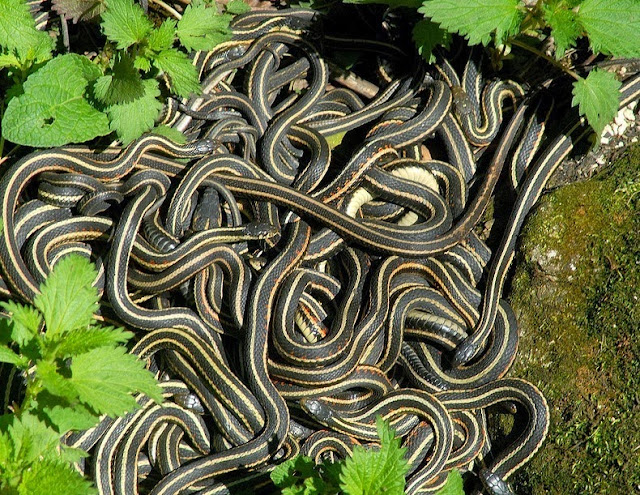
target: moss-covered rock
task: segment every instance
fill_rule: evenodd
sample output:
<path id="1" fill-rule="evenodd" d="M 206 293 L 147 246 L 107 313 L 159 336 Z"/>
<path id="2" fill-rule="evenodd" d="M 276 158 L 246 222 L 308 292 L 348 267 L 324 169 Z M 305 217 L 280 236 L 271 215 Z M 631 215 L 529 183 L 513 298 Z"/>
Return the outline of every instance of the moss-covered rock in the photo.
<path id="1" fill-rule="evenodd" d="M 527 379 L 539 386 L 547 398 L 551 411 L 551 425 L 546 443 L 529 464 L 514 477 L 517 494 L 630 494 L 640 492 L 640 146 L 636 146 L 612 166 L 591 180 L 564 187 L 544 196 L 524 228 L 510 298 L 521 325 L 521 341 L 517 358 L 510 373 Z"/>

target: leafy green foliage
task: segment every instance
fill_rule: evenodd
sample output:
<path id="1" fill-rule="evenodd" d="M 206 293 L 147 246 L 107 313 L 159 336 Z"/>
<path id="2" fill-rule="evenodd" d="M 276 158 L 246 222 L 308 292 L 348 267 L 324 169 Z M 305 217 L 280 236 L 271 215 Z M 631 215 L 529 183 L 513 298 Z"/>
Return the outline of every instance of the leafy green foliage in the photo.
<path id="1" fill-rule="evenodd" d="M 162 109 L 162 105 L 158 99 L 160 95 L 160 91 L 158 87 L 158 82 L 154 79 L 146 79 L 142 81 L 144 92 L 143 96 L 128 103 L 121 103 L 110 106 L 106 110 L 107 115 L 109 115 L 111 128 L 115 131 L 122 142 L 126 144 L 138 137 L 148 130 L 152 128 L 157 117 Z"/>
<path id="2" fill-rule="evenodd" d="M 436 61 L 432 51 L 439 46 L 448 47 L 450 40 L 450 34 L 439 26 L 438 24 L 428 19 L 424 19 L 417 22 L 412 31 L 412 36 L 419 53 L 427 62 L 432 63 Z"/>
<path id="3" fill-rule="evenodd" d="M 46 338 L 51 339 L 63 336 L 63 333 L 88 326 L 92 319 L 94 311 L 97 310 L 98 295 L 96 290 L 91 285 L 95 277 L 93 271 L 87 268 L 87 262 L 81 262 L 77 257 L 64 257 L 56 264 L 55 268 L 48 277 L 41 288 L 41 292 L 34 300 L 34 305 L 44 316 L 46 327 Z"/>
<path id="4" fill-rule="evenodd" d="M 172 90 L 177 94 L 181 96 L 187 96 L 191 93 L 200 93 L 200 87 L 198 82 L 196 69 L 187 56 L 182 52 L 171 49 L 160 51 L 154 60 L 154 65 L 170 77 Z"/>
<path id="5" fill-rule="evenodd" d="M 400 441 L 386 422 L 377 417 L 377 426 L 380 443 L 380 450 L 366 449 L 360 446 L 355 446 L 352 457 L 336 463 L 325 462 L 317 466 L 311 458 L 303 456 L 297 456 L 277 466 L 271 474 L 271 479 L 277 487 L 282 488 L 282 495 L 314 495 L 331 494 L 339 492 L 348 495 L 375 495 L 383 492 L 392 495 L 400 495 L 404 494 L 405 476 L 408 471 L 408 464 L 404 457 L 405 449 L 400 447 Z"/>
<path id="6" fill-rule="evenodd" d="M 53 41 L 46 32 L 36 31 L 34 18 L 30 15 L 28 5 L 22 0 L 2 0 L 0 11 L 0 54 L 13 56 L 16 64 L 22 65 L 28 62 L 41 62 L 50 58 L 53 47 Z M 12 58 L 5 58 L 5 65 L 11 65 L 6 62 Z"/>
<path id="7" fill-rule="evenodd" d="M 555 42 L 555 59 L 562 60 L 567 50 L 575 46 L 578 39 L 584 36 L 588 37 L 593 52 L 625 57 L 640 57 L 640 3 L 636 0 L 550 0 L 526 3 L 521 0 L 471 0 L 462 4 L 455 0 L 426 0 L 418 10 L 426 16 L 427 20 L 418 22 L 413 30 L 413 36 L 419 51 L 426 60 L 433 61 L 432 50 L 444 42 L 442 36 L 436 29 L 437 25 L 451 33 L 458 33 L 466 37 L 470 43 L 488 45 L 492 40 L 499 46 L 513 43 L 544 57 L 530 42 L 535 38 L 541 39 L 549 33 Z M 556 66 L 575 77 L 573 105 L 578 105 L 581 115 L 585 115 L 590 125 L 598 132 L 614 117 L 617 110 L 618 88 L 612 75 L 590 75 L 585 79 L 568 69 L 570 60 Z M 519 36 L 528 41 L 515 41 Z"/>
<path id="8" fill-rule="evenodd" d="M 579 23 L 583 26 L 589 38 L 593 51 L 609 54 L 621 57 L 638 57 L 640 53 L 640 3 L 636 0 L 584 0 L 577 11 Z"/>
<path id="9" fill-rule="evenodd" d="M 402 495 L 404 491 L 405 479 L 404 477 L 408 470 L 408 464 L 404 457 L 405 449 L 400 447 L 400 439 L 395 437 L 393 430 L 381 418 L 377 418 L 377 428 L 381 446 L 379 451 L 368 451 L 360 446 L 355 446 L 352 457 L 346 459 L 340 478 L 342 491 L 350 495 L 373 495 L 381 492 L 384 487 L 385 493 Z"/>
<path id="10" fill-rule="evenodd" d="M 214 46 L 231 38 L 231 32 L 229 28 L 229 23 L 232 17 L 231 14 L 218 14 L 217 10 L 213 8 L 206 8 L 203 0 L 195 0 L 186 8 L 182 17 L 177 24 L 177 34 L 183 46 L 189 50 L 211 50 Z"/>
<path id="11" fill-rule="evenodd" d="M 68 54 L 56 57 L 39 70 L 29 76 L 23 86 L 24 94 L 9 100 L 2 123 L 2 131 L 4 138 L 15 143 L 40 147 L 61 145 L 71 142 L 81 142 L 109 133 L 107 117 L 90 105 L 85 96 L 89 82 L 100 76 L 100 69 L 85 58 L 75 54 Z"/>
<path id="12" fill-rule="evenodd" d="M 86 258 L 71 254 L 58 261 L 34 300 L 34 307 L 11 302 L 0 303 L 10 318 L 0 320 L 0 361 L 9 362 L 25 373 L 26 386 L 24 402 L 12 414 L 0 417 L 0 492 L 25 494 L 56 493 L 88 494 L 96 491 L 68 464 L 86 455 L 82 450 L 65 448 L 60 445 L 60 436 L 69 431 L 86 429 L 95 425 L 102 414 L 121 415 L 139 406 L 131 394 L 142 392 L 158 402 L 162 400 L 161 390 L 153 376 L 135 356 L 129 354 L 123 345 L 133 334 L 118 328 L 98 327 L 93 324 L 93 314 L 97 308 L 98 294 L 92 284 L 98 273 Z"/>
<path id="13" fill-rule="evenodd" d="M 463 7 L 458 0 L 426 0 L 418 11 L 451 32 L 457 32 L 467 38 L 471 44 L 488 44 L 493 32 L 496 42 L 501 43 L 511 34 L 513 34 L 521 19 L 522 15 L 518 0 L 467 0 Z"/>
<path id="14" fill-rule="evenodd" d="M 114 132 L 124 145 L 152 129 L 162 106 L 159 80 L 168 81 L 170 91 L 184 98 L 200 91 L 198 75 L 185 51 L 208 50 L 231 37 L 229 23 L 234 14 L 246 11 L 250 7 L 240 0 L 231 0 L 224 13 L 200 0 L 193 1 L 185 10 L 180 20 L 166 19 L 156 28 L 135 0 L 54 0 L 54 10 L 75 22 L 102 14 L 101 27 L 108 41 L 104 52 L 107 62 L 99 57 L 95 63 L 80 55 L 68 54 L 52 58 L 53 40 L 47 32 L 37 31 L 26 0 L 0 0 L 0 69 L 7 68 L 16 85 L 7 92 L 7 107 L 2 120 L 2 137 L 12 143 L 41 147 L 47 147 L 85 141 Z"/>
<path id="15" fill-rule="evenodd" d="M 153 25 L 139 5 L 130 0 L 106 0 L 107 9 L 102 15 L 102 27 L 104 32 L 108 39 L 116 43 L 118 49 L 125 49 L 136 43 L 144 41 L 151 31 L 153 27 Z"/>
<path id="16" fill-rule="evenodd" d="M 580 113 L 586 116 L 591 126 L 600 134 L 606 124 L 612 120 L 618 111 L 619 103 L 619 99 L 618 94 L 621 84 L 611 73 L 596 69 L 590 72 L 586 78 L 579 80 L 574 84 L 572 106 L 579 105 Z"/>
<path id="17" fill-rule="evenodd" d="M 556 58 L 561 59 L 564 55 L 566 50 L 574 46 L 581 33 L 581 27 L 577 22 L 576 13 L 572 10 L 567 10 L 562 2 L 554 2 L 543 6 L 544 12 L 544 19 L 551 29 L 551 34 L 556 42 Z"/>
<path id="18" fill-rule="evenodd" d="M 447 478 L 445 484 L 435 495 L 465 495 L 463 488 L 463 482 L 462 477 L 459 471 L 453 469 L 448 473 Z"/>

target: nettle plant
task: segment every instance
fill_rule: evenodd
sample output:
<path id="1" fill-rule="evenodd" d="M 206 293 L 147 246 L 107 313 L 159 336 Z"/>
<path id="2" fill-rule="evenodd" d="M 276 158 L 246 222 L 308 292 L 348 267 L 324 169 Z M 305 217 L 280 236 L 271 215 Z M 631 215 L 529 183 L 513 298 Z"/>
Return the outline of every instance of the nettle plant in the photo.
<path id="1" fill-rule="evenodd" d="M 613 73 L 596 68 L 586 74 L 574 67 L 570 53 L 580 38 L 588 40 L 592 54 L 631 58 L 640 57 L 640 0 L 399 0 L 343 0 L 347 3 L 380 3 L 395 7 L 411 7 L 424 16 L 413 28 L 413 38 L 420 53 L 428 61 L 435 61 L 433 51 L 438 47 L 449 47 L 452 32 L 465 37 L 469 44 L 491 46 L 498 55 L 506 56 L 514 45 L 540 58 L 541 63 L 549 63 L 574 79 L 572 105 L 577 106 L 592 128 L 600 135 L 606 124 L 614 118 L 618 110 L 620 83 Z M 550 55 L 540 48 L 548 44 Z"/>
<path id="2" fill-rule="evenodd" d="M 24 383 L 24 395 L 20 403 L 11 403 L 9 414 L 0 415 L 0 494 L 80 495 L 98 492 L 71 466 L 88 454 L 80 449 L 68 447 L 61 443 L 61 437 L 69 432 L 87 429 L 97 425 L 102 415 L 120 416 L 139 407 L 134 394 L 144 394 L 157 402 L 162 402 L 162 391 L 154 377 L 134 355 L 129 354 L 124 344 L 134 335 L 124 329 L 100 325 L 93 319 L 98 307 L 98 292 L 92 285 L 97 276 L 95 268 L 86 258 L 72 254 L 58 261 L 30 306 L 13 301 L 0 302 L 0 306 L 6 313 L 0 320 L 0 362 L 14 366 L 21 371 Z"/>
<path id="3" fill-rule="evenodd" d="M 233 15 L 246 11 L 249 7 L 240 0 L 230 0 L 223 13 L 203 0 L 194 0 L 184 11 L 179 20 L 167 18 L 158 25 L 154 24 L 139 5 L 132 0 L 102 0 L 90 13 L 94 15 L 101 11 L 101 29 L 106 38 L 106 44 L 100 55 L 90 59 L 86 56 L 72 53 L 56 54 L 54 39 L 48 32 L 38 30 L 25 0 L 0 0 L 0 72 L 4 71 L 9 84 L 2 100 L 2 138 L 17 144 L 39 147 L 48 147 L 84 141 L 114 133 L 124 145 L 152 128 L 162 108 L 161 95 L 161 81 L 167 81 L 169 93 L 183 97 L 200 93 L 198 75 L 188 55 L 195 50 L 210 50 L 218 44 L 231 38 L 229 23 Z M 79 19 L 78 6 L 83 1 L 56 0 L 56 8 L 75 20 Z"/>

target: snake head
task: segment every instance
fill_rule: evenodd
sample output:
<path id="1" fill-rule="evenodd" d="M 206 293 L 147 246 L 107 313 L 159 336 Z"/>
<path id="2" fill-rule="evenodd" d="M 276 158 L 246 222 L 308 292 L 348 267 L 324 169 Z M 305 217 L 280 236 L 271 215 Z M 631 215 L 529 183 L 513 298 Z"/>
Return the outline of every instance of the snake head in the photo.
<path id="1" fill-rule="evenodd" d="M 216 140 L 210 139 L 202 139 L 193 143 L 194 147 L 194 153 L 201 155 L 207 155 L 211 153 L 217 149 L 220 143 Z"/>
<path id="2" fill-rule="evenodd" d="M 477 353 L 479 349 L 475 343 L 471 342 L 464 342 L 459 345 L 455 351 L 452 361 L 452 364 L 454 368 L 460 367 L 468 363 Z"/>
<path id="3" fill-rule="evenodd" d="M 508 483 L 495 473 L 486 468 L 482 468 L 479 473 L 479 477 L 484 487 L 490 495 L 515 495 Z"/>
<path id="4" fill-rule="evenodd" d="M 307 413 L 321 422 L 325 422 L 329 420 L 333 415 L 333 413 L 329 407 L 318 399 L 307 399 L 305 398 L 300 401 L 302 407 Z"/>
<path id="5" fill-rule="evenodd" d="M 279 233 L 279 229 L 275 226 L 269 223 L 263 222 L 252 222 L 244 225 L 244 230 L 246 235 L 257 239 L 266 239 L 271 238 L 275 236 Z"/>

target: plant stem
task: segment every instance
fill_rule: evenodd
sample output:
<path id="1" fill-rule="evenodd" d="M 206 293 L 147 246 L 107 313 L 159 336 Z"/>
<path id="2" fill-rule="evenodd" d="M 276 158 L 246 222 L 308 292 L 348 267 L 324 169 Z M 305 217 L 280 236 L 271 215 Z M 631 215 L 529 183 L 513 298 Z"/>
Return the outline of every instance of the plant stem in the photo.
<path id="1" fill-rule="evenodd" d="M 181 19 L 182 15 L 172 7 L 168 5 L 164 2 L 161 0 L 149 0 L 150 3 L 154 3 L 165 9 L 165 10 L 179 20 Z"/>
<path id="2" fill-rule="evenodd" d="M 581 78 L 576 72 L 566 67 L 562 64 L 553 58 L 531 46 L 518 40 L 514 39 L 510 41 L 512 45 L 514 45 L 524 49 L 545 60 L 563 72 L 569 75 L 576 80 L 580 80 Z"/>

